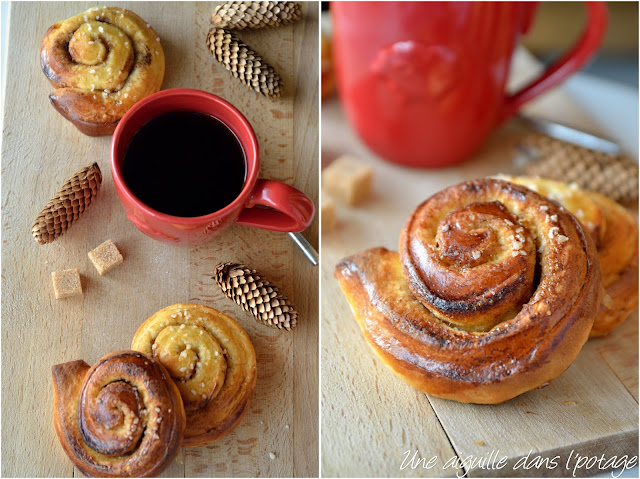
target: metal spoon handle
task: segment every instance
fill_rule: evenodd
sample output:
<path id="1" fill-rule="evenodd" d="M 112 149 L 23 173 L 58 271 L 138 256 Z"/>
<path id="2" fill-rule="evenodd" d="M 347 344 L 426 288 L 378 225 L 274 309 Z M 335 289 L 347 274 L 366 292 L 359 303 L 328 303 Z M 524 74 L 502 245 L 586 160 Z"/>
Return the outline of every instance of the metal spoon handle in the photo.
<path id="1" fill-rule="evenodd" d="M 618 155 L 622 153 L 621 149 L 619 145 L 607 139 L 564 125 L 539 118 L 535 118 L 521 114 L 519 117 L 528 127 L 534 130 L 556 139 L 601 152 L 611 155 Z"/>
<path id="2" fill-rule="evenodd" d="M 315 249 L 304 237 L 301 233 L 291 233 L 291 232 L 287 234 L 301 250 L 312 265 L 317 266 L 319 262 L 319 257 L 318 253 Z"/>

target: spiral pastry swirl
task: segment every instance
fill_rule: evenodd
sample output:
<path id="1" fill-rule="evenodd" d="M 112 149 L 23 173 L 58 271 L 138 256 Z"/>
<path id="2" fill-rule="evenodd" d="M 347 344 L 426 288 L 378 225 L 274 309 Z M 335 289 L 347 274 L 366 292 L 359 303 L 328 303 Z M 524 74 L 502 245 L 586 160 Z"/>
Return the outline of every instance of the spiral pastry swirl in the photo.
<path id="1" fill-rule="evenodd" d="M 595 246 L 578 221 L 561 206 L 524 187 L 493 179 L 479 179 L 448 188 L 433 196 L 417 207 L 407 221 L 400 235 L 400 254 L 381 248 L 370 249 L 342 260 L 336 267 L 335 274 L 371 347 L 388 366 L 405 381 L 428 394 L 463 402 L 499 403 L 551 381 L 565 370 L 575 358 L 588 337 L 600 299 L 601 279 Z"/>
<path id="2" fill-rule="evenodd" d="M 559 203 L 578 218 L 587 232 L 591 235 L 596 245 L 601 269 L 604 292 L 603 298 L 589 337 L 597 337 L 606 335 L 625 320 L 638 305 L 638 226 L 632 215 L 616 202 L 599 193 L 583 190 L 574 185 L 568 185 L 564 183 L 540 178 L 528 177 L 503 177 L 508 181 L 521 184 Z"/>
<path id="3" fill-rule="evenodd" d="M 83 13 L 52 25 L 43 38 L 41 49 L 41 67 L 47 78 L 56 89 L 49 97 L 53 106 L 82 132 L 91 136 L 112 135 L 118 122 L 136 102 L 160 89 L 164 74 L 165 64 L 164 53 L 158 36 L 148 23 L 132 12 L 122 8 L 108 7 L 94 7 Z"/>
<path id="4" fill-rule="evenodd" d="M 195 304 L 175 304 L 159 311 L 142 324 L 136 333 L 132 342 L 132 348 L 150 355 L 166 367 L 181 393 L 187 416 L 187 425 L 184 442 L 185 447 L 192 447 L 206 445 L 227 435 L 240 423 L 246 412 L 255 388 L 257 374 L 255 353 L 251 342 L 245 331 L 231 318 L 212 308 Z"/>
<path id="5" fill-rule="evenodd" d="M 180 394 L 164 368 L 149 357 L 136 351 L 121 351 L 108 354 L 102 358 L 92 367 L 80 360 L 53 366 L 52 371 L 54 390 L 54 421 L 56 432 L 65 451 L 74 464 L 84 474 L 91 477 L 144 477 L 156 475 L 163 471 L 178 453 L 184 434 L 186 419 Z"/>

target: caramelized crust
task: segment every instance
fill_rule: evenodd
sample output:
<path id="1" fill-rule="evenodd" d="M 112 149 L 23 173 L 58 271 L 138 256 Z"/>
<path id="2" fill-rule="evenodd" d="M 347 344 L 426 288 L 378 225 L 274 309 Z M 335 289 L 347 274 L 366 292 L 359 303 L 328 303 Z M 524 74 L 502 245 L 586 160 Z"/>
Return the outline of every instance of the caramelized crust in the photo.
<path id="1" fill-rule="evenodd" d="M 145 477 L 157 475 L 165 469 L 177 454 L 181 445 L 186 421 L 182 401 L 178 390 L 163 367 L 145 355 L 134 351 L 121 351 L 108 354 L 102 358 L 92 367 L 80 360 L 53 366 L 52 371 L 54 390 L 54 423 L 57 434 L 64 450 L 76 467 L 89 477 Z"/>
<path id="2" fill-rule="evenodd" d="M 533 289 L 536 254 L 535 242 L 530 233 L 500 202 L 494 201 L 472 203 L 458 208 L 459 202 L 454 198 L 455 204 L 443 207 L 450 212 L 443 218 L 439 218 L 443 199 L 429 202 L 418 208 L 403 230 L 400 242 L 400 252 L 410 287 L 415 296 L 443 320 L 469 331 L 487 331 L 504 319 L 512 317 L 529 298 Z"/>
<path id="3" fill-rule="evenodd" d="M 132 342 L 132 349 L 148 354 L 165 366 L 180 390 L 187 414 L 187 424 L 183 446 L 190 447 L 206 445 L 227 435 L 240 423 L 249 406 L 255 387 L 257 375 L 255 352 L 248 335 L 233 319 L 212 308 L 195 304 L 175 304 L 159 311 L 142 324 L 136 333 Z"/>
<path id="4" fill-rule="evenodd" d="M 56 90 L 49 96 L 53 107 L 85 134 L 92 136 L 112 135 L 119 120 L 136 102 L 160 89 L 163 80 L 165 64 L 164 55 L 158 36 L 146 22 L 134 13 L 125 9 L 112 7 L 95 7 L 83 13 L 52 25 L 43 38 L 41 49 L 41 68 Z"/>
<path id="5" fill-rule="evenodd" d="M 601 278 L 594 243 L 575 218 L 556 204 L 524 187 L 493 179 L 479 179 L 449 188 L 433 196 L 417 208 L 407 221 L 400 239 L 400 255 L 381 248 L 367 250 L 345 259 L 336 266 L 335 275 L 371 347 L 392 370 L 415 388 L 438 397 L 465 402 L 493 404 L 505 401 L 554 379 L 570 365 L 587 339 L 600 300 Z"/>
<path id="6" fill-rule="evenodd" d="M 604 293 L 590 336 L 595 337 L 606 335 L 624 320 L 638 305 L 638 226 L 632 215 L 624 208 L 614 201 L 601 194 L 584 190 L 559 182 L 540 178 L 524 177 L 506 177 L 505 179 L 525 186 L 558 202 L 578 218 L 595 241 L 601 268 Z"/>

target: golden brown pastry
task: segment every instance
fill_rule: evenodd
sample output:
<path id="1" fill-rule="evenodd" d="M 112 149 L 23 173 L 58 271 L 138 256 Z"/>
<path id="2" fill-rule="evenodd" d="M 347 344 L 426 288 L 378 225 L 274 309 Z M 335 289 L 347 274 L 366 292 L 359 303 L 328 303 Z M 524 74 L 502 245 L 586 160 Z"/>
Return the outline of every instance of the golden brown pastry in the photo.
<path id="1" fill-rule="evenodd" d="M 145 355 L 135 351 L 121 351 L 108 354 L 91 367 L 83 361 L 79 360 L 53 366 L 52 371 L 54 390 L 54 421 L 56 432 L 65 451 L 73 463 L 84 475 L 92 477 L 145 477 L 159 474 L 167 467 L 179 451 L 185 428 L 185 413 L 179 392 L 162 366 Z"/>
<path id="2" fill-rule="evenodd" d="M 638 226 L 632 215 L 616 202 L 601 194 L 580 189 L 573 185 L 540 178 L 528 177 L 505 177 L 506 180 L 521 184 L 559 203 L 577 217 L 595 241 L 600 262 L 604 294 L 590 336 L 595 337 L 606 335 L 628 317 L 629 313 L 638 307 Z"/>
<path id="3" fill-rule="evenodd" d="M 190 447 L 206 445 L 229 434 L 241 421 L 247 410 L 255 388 L 257 374 L 255 353 L 251 341 L 243 329 L 231 318 L 212 308 L 196 304 L 175 304 L 159 311 L 142 324 L 134 336 L 131 348 L 150 355 L 166 367 L 179 389 L 182 396 L 187 416 L 187 426 L 183 446 Z"/>
<path id="4" fill-rule="evenodd" d="M 462 402 L 494 404 L 502 402 L 547 383 L 562 373 L 573 361 L 586 341 L 600 300 L 601 278 L 594 243 L 575 218 L 556 204 L 524 187 L 493 179 L 478 179 L 451 187 L 433 196 L 416 208 L 406 223 L 400 238 L 400 254 L 379 248 L 363 251 L 341 261 L 336 267 L 335 274 L 368 343 L 386 365 L 405 381 L 425 393 Z"/>
<path id="5" fill-rule="evenodd" d="M 102 136 L 112 134 L 118 122 L 135 103 L 160 89 L 164 75 L 165 61 L 160 39 L 151 26 L 133 12 L 122 8 L 108 7 L 94 7 L 83 13 L 52 25 L 43 38 L 41 49 L 41 68 L 56 90 L 49 96 L 53 106 L 82 132 L 91 136 Z"/>

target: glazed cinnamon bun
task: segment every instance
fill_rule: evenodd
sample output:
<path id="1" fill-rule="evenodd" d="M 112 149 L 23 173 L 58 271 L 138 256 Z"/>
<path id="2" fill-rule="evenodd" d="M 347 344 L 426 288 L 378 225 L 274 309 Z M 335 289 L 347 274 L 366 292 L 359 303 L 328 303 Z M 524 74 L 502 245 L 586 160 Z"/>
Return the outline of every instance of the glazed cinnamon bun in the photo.
<path id="1" fill-rule="evenodd" d="M 412 386 L 431 395 L 463 402 L 492 404 L 502 402 L 549 382 L 569 367 L 588 338 L 600 300 L 601 276 L 594 242 L 574 217 L 556 203 L 522 186 L 495 179 L 479 179 L 454 186 L 434 195 L 416 208 L 400 233 L 400 254 L 381 248 L 367 250 L 344 259 L 336 266 L 335 275 L 371 348 L 391 370 Z"/>
<path id="2" fill-rule="evenodd" d="M 254 391 L 257 375 L 255 351 L 247 334 L 233 319 L 214 309 L 199 304 L 175 304 L 159 311 L 142 324 L 136 333 L 132 342 L 132 349 L 140 351 L 151 356 L 166 367 L 181 393 L 187 416 L 187 424 L 184 443 L 186 447 L 202 446 L 224 437 L 240 424 L 247 410 Z"/>
<path id="3" fill-rule="evenodd" d="M 176 456 L 181 446 L 185 427 L 185 414 L 180 394 L 164 367 L 147 356 L 135 351 L 121 351 L 108 354 L 91 367 L 82 360 L 57 365 L 52 368 L 54 391 L 54 424 L 57 435 L 66 453 L 77 468 L 85 475 L 91 477 L 146 477 L 156 475 L 163 471 Z"/>
<path id="4" fill-rule="evenodd" d="M 136 102 L 160 89 L 164 74 L 165 64 L 164 53 L 158 36 L 151 26 L 136 14 L 123 8 L 107 7 L 94 7 L 81 14 L 56 23 L 49 28 L 42 41 L 41 52 L 41 67 L 48 80 L 57 89 L 48 96 L 54 108 L 85 134 L 92 136 L 112 135 L 118 122 Z"/>

